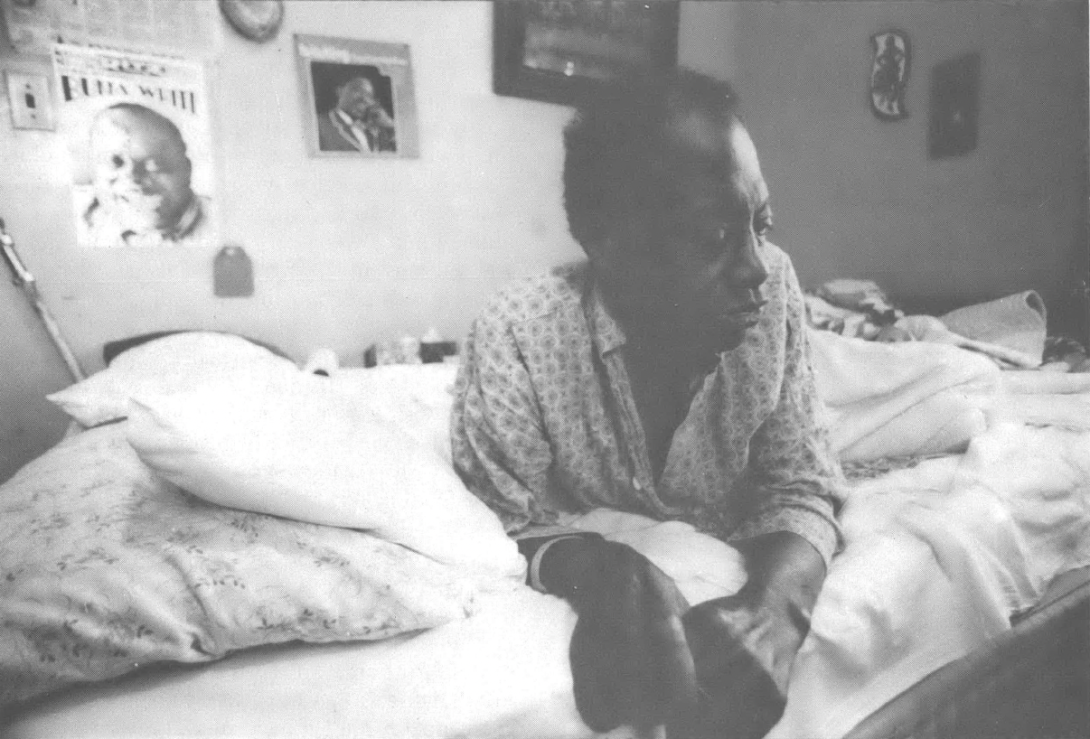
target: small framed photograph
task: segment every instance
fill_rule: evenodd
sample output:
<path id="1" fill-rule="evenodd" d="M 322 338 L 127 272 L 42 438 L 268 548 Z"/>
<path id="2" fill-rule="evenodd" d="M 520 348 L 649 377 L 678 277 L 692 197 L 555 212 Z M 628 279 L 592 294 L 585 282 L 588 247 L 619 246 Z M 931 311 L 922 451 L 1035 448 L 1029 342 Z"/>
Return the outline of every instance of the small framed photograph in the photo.
<path id="1" fill-rule="evenodd" d="M 979 98 L 981 59 L 979 52 L 972 52 L 938 64 L 932 69 L 930 85 L 928 144 L 930 159 L 938 159 L 966 154 L 976 149 L 978 134 Z"/>
<path id="2" fill-rule="evenodd" d="M 639 68 L 670 68 L 677 64 L 679 2 L 635 0 L 497 0 L 494 4 L 494 50 L 493 89 L 498 94 L 572 105 L 594 92 L 600 82 Z"/>
<path id="3" fill-rule="evenodd" d="M 398 44 L 306 35 L 295 35 L 296 51 L 303 102 L 304 125 L 309 155 L 315 157 L 410 158 L 419 156 L 417 121 L 409 46 Z"/>

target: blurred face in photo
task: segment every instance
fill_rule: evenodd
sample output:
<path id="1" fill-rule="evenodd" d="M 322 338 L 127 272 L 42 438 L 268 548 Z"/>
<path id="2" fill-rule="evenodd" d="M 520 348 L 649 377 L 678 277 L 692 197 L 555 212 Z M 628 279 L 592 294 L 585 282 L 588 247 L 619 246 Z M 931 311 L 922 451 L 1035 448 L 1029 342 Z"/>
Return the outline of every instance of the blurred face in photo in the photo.
<path id="1" fill-rule="evenodd" d="M 378 105 L 372 82 L 364 77 L 354 77 L 339 88 L 338 107 L 354 119 L 363 120 L 371 108 Z"/>
<path id="2" fill-rule="evenodd" d="M 149 109 L 133 105 L 133 109 L 113 108 L 103 111 L 93 124 L 91 136 L 91 155 L 95 194 L 99 203 L 122 229 L 140 233 L 169 230 L 176 224 L 194 196 L 190 188 L 191 166 L 183 140 L 173 124 Z"/>

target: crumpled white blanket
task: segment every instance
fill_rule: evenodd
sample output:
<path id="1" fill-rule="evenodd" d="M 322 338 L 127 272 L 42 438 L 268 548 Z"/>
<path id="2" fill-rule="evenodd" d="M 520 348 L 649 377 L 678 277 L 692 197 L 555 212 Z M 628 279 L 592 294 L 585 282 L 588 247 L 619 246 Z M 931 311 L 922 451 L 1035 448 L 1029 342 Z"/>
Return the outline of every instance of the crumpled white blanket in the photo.
<path id="1" fill-rule="evenodd" d="M 846 550 L 835 559 L 814 613 L 812 630 L 793 667 L 787 711 L 769 739 L 839 737 L 888 700 L 939 667 L 968 653 L 1009 628 L 1009 616 L 1035 603 L 1053 575 L 1090 563 L 1090 433 L 1032 428 L 1001 422 L 974 439 L 965 455 L 942 457 L 860 484 L 851 491 L 841 518 L 846 540 Z"/>
<path id="2" fill-rule="evenodd" d="M 1007 628 L 1009 615 L 1035 602 L 1053 574 L 1090 562 L 1090 434 L 998 423 L 974 440 L 965 454 L 934 459 L 854 486 L 842 515 L 847 547 L 834 561 L 814 613 L 813 627 L 794 666 L 786 713 L 770 737 L 840 737 L 866 715 L 939 666 L 964 655 Z M 368 644 L 343 644 L 240 654 L 195 672 L 170 673 L 142 683 L 140 688 L 98 686 L 8 727 L 13 738 L 113 736 L 345 736 L 382 738 L 575 739 L 592 736 L 575 709 L 567 651 L 576 616 L 563 601 L 521 588 L 485 603 L 477 615 L 415 636 Z M 633 544 L 675 578 L 692 603 L 732 592 L 743 582 L 740 560 L 732 548 L 677 522 L 659 524 L 628 514 L 597 510 L 578 519 L 578 524 Z M 623 728 L 610 736 L 631 737 Z"/>
<path id="3" fill-rule="evenodd" d="M 1032 371 L 1003 371 L 982 354 L 954 346 L 929 342 L 880 343 L 845 336 L 811 328 L 808 334 L 817 386 L 828 413 L 832 446 L 843 461 L 858 461 L 898 456 L 916 456 L 963 451 L 974 436 L 985 430 L 990 415 L 1018 422 L 1090 431 L 1090 373 L 1065 375 Z"/>
<path id="4" fill-rule="evenodd" d="M 922 342 L 883 343 L 842 336 L 831 332 L 811 329 L 808 334 L 817 386 L 828 413 L 832 446 L 843 460 L 866 460 L 889 456 L 908 456 L 962 450 L 972 436 L 986 428 L 981 398 L 994 396 L 999 391 L 1001 370 L 984 356 L 952 346 Z"/>

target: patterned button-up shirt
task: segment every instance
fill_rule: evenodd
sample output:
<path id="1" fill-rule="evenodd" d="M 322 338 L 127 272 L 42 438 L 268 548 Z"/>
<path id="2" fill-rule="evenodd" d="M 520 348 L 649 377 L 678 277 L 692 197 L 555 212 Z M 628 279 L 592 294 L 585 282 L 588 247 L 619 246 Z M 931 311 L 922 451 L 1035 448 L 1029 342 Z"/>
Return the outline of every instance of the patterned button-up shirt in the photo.
<path id="1" fill-rule="evenodd" d="M 728 539 L 781 531 L 793 531 L 811 542 L 827 562 L 841 541 L 835 518 L 843 477 L 827 439 L 809 359 L 803 298 L 789 258 L 778 248 L 768 244 L 764 259 L 770 276 L 764 288 L 768 300 L 757 327 L 750 329 L 740 347 L 724 353 L 692 400 L 688 413 L 673 435 L 660 478 L 655 479 L 623 357 L 624 331 L 608 312 L 585 262 L 566 266 L 501 292 L 472 326 L 458 378 L 452 422 L 454 464 L 469 488 L 499 515 L 510 533 L 538 525 L 554 525 L 563 514 L 603 506 L 640 513 L 659 519 L 680 519 Z"/>

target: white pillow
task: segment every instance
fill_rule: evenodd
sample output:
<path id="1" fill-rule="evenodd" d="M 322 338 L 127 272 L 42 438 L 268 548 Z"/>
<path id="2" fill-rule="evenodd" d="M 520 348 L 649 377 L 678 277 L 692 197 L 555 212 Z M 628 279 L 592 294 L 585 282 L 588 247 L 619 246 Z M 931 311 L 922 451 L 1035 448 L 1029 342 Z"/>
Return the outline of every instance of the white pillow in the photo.
<path id="1" fill-rule="evenodd" d="M 329 382 L 336 391 L 347 394 L 351 403 L 365 405 L 430 449 L 435 450 L 449 465 L 452 457 L 451 447 L 450 420 L 453 403 L 453 389 L 459 365 L 450 363 L 430 363 L 425 364 L 385 365 L 365 369 L 361 368 L 338 369 L 330 375 Z"/>
<path id="2" fill-rule="evenodd" d="M 129 413 L 129 440 L 143 461 L 176 485 L 210 502 L 309 522 L 365 530 L 441 561 L 514 578 L 523 575 L 524 562 L 496 516 L 463 486 L 450 464 L 363 403 L 334 389 L 327 378 L 297 373 L 262 384 L 236 387 L 212 384 L 174 395 L 144 393 L 134 396 Z"/>
<path id="3" fill-rule="evenodd" d="M 107 368 L 78 383 L 47 397 L 86 428 L 126 416 L 129 398 L 137 394 L 151 393 L 172 394 L 214 382 L 241 385 L 267 382 L 269 378 L 299 371 L 294 363 L 236 335 L 212 332 L 186 332 L 166 336 L 140 345 L 119 354 Z"/>

